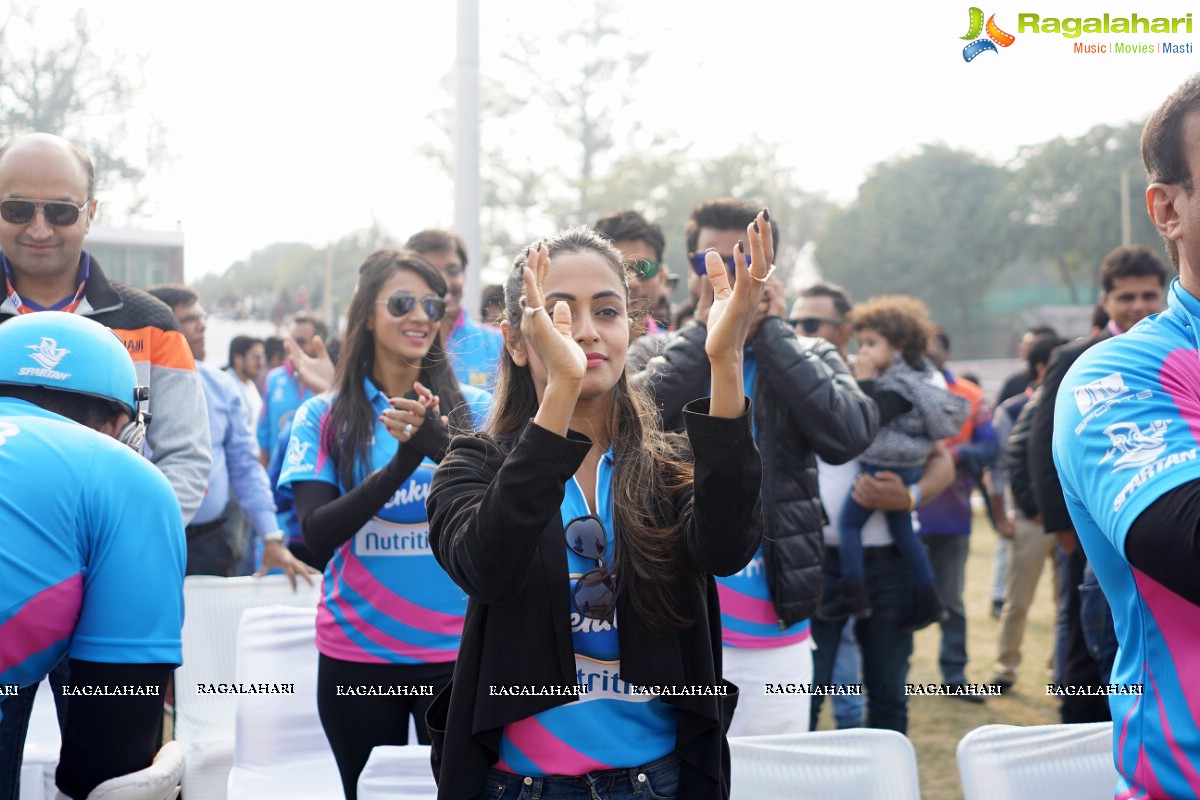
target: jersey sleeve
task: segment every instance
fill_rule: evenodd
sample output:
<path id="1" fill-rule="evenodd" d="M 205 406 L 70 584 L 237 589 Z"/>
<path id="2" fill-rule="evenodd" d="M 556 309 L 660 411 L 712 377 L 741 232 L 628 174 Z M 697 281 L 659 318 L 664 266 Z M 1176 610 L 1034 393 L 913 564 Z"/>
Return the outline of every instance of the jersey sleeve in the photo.
<path id="1" fill-rule="evenodd" d="M 1059 391 L 1054 413 L 1053 457 L 1072 510 L 1086 514 L 1122 554 L 1126 536 L 1135 519 L 1159 497 L 1186 482 L 1200 478 L 1197 438 L 1200 420 L 1192 411 L 1200 407 L 1200 384 L 1195 350 L 1166 352 L 1127 334 L 1091 348 L 1068 372 Z"/>
<path id="2" fill-rule="evenodd" d="M 181 629 L 183 618 L 183 582 L 186 558 L 185 534 L 176 496 L 166 478 L 147 461 L 115 444 L 97 451 L 90 474 L 97 477 L 82 494 L 79 520 L 86 525 L 84 594 L 80 616 L 69 650 L 72 658 L 103 663 L 181 663 Z"/>
<path id="3" fill-rule="evenodd" d="M 328 419 L 329 405 L 326 395 L 308 399 L 302 404 L 293 417 L 287 446 L 278 483 L 279 492 L 291 496 L 293 483 L 303 481 L 320 481 L 339 486 L 334 466 L 323 446 L 321 433 Z"/>

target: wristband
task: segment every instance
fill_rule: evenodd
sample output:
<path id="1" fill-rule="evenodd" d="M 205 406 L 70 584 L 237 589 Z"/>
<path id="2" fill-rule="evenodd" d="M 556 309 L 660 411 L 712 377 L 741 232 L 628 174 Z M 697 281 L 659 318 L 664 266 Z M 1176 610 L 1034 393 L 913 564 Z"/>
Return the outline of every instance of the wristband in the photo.
<path id="1" fill-rule="evenodd" d="M 264 542 L 272 542 L 283 543 L 285 539 L 285 533 L 281 530 L 276 530 L 265 533 L 262 537 Z"/>
<path id="2" fill-rule="evenodd" d="M 912 511 L 920 504 L 922 498 L 921 491 L 917 483 L 914 483 L 907 486 L 911 501 L 910 509 L 907 510 Z"/>

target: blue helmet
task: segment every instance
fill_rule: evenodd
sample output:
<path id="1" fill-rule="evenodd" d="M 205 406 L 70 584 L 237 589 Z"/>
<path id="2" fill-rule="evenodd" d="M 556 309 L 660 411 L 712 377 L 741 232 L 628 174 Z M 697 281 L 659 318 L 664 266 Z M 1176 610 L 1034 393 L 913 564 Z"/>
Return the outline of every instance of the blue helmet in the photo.
<path id="1" fill-rule="evenodd" d="M 78 393 L 115 401 L 125 406 L 131 416 L 137 418 L 138 399 L 144 399 L 144 390 L 139 388 L 134 364 L 122 341 L 112 330 L 83 316 L 59 311 L 46 311 L 26 314 L 12 319 L 0 326 L 0 383 L 30 386 Z"/>

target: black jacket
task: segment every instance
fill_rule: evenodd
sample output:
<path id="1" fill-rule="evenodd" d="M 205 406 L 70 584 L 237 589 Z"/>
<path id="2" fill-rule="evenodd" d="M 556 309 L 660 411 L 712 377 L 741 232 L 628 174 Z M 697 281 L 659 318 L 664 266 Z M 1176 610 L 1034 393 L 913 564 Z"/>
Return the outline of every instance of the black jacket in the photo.
<path id="1" fill-rule="evenodd" d="M 427 502 L 431 545 L 439 562 L 470 597 L 453 681 L 434 701 L 426 717 L 433 740 L 433 763 L 441 800 L 467 800 L 483 793 L 487 769 L 497 760 L 502 726 L 574 700 L 565 696 L 490 696 L 489 685 L 575 685 L 576 679 L 571 630 L 566 546 L 560 512 L 565 487 L 591 449 L 591 440 L 573 430 L 566 439 L 530 423 L 519 433 L 494 440 L 485 436 L 456 437 L 434 477 Z M 621 677 L 635 685 L 717 686 L 721 672 L 720 616 L 714 575 L 729 575 L 741 569 L 754 555 L 758 542 L 761 466 L 751 435 L 749 413 L 734 420 L 707 417 L 707 400 L 692 404 L 684 414 L 695 464 L 695 480 L 659 505 L 657 515 L 682 519 L 678 554 L 685 565 L 671 587 L 680 613 L 695 621 L 687 629 L 653 633 L 617 597 Z M 737 688 L 727 682 L 728 696 L 663 696 L 679 710 L 676 752 L 682 761 L 678 796 L 704 800 L 728 797 L 729 755 L 725 734 L 737 700 Z"/>
<path id="2" fill-rule="evenodd" d="M 1028 452 L 1028 463 L 1037 505 L 1042 515 L 1044 532 L 1049 533 L 1074 528 L 1052 456 L 1053 425 L 1058 391 L 1068 370 L 1088 348 L 1112 336 L 1106 329 L 1099 334 L 1062 345 L 1052 352 L 1041 388 L 1041 398 L 1033 414 Z"/>
<path id="3" fill-rule="evenodd" d="M 878 432 L 878 412 L 875 404 L 859 387 L 834 346 L 823 339 L 799 337 L 782 318 L 764 318 L 753 344 L 757 365 L 756 382 L 753 388 L 754 420 L 763 465 L 763 526 L 761 534 L 768 585 L 780 624 L 787 627 L 814 614 L 822 592 L 822 529 L 828 517 L 820 502 L 816 455 L 831 464 L 842 464 L 863 453 Z M 710 371 L 704 345 L 707 330 L 699 323 L 684 327 L 661 355 L 653 358 L 633 382 L 650 390 L 662 412 L 664 425 L 671 430 L 681 427 L 681 410 L 688 401 L 707 395 Z"/>

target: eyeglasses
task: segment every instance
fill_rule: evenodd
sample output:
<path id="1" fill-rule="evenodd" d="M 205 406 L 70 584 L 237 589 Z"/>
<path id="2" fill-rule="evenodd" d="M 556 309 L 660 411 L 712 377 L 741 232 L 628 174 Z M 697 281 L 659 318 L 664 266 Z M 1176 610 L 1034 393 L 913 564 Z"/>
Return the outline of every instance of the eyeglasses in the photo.
<path id="1" fill-rule="evenodd" d="M 415 307 L 418 300 L 417 296 L 411 292 L 401 290 L 393 293 L 384 301 L 377 301 L 377 304 L 386 305 L 389 313 L 394 317 L 402 317 L 410 313 Z M 433 322 L 439 321 L 446 315 L 446 305 L 443 299 L 430 293 L 420 298 L 421 305 L 428 318 Z"/>
<path id="2" fill-rule="evenodd" d="M 599 561 L 599 566 L 585 573 L 577 580 L 573 589 L 573 597 L 576 610 L 586 618 L 612 621 L 614 609 L 614 578 L 608 571 L 608 566 L 605 560 L 607 538 L 601 519 L 590 514 L 572 520 L 565 528 L 566 544 L 572 551 L 584 558 Z"/>
<path id="3" fill-rule="evenodd" d="M 788 320 L 793 327 L 799 326 L 805 333 L 811 335 L 816 333 L 822 324 L 828 324 L 835 327 L 840 325 L 845 321 L 842 319 L 835 319 L 812 317 L 793 319 Z"/>
<path id="4" fill-rule="evenodd" d="M 26 225 L 32 222 L 38 209 L 42 209 L 46 222 L 54 227 L 68 227 L 74 225 L 78 220 L 81 212 L 87 208 L 87 202 L 77 205 L 64 201 L 41 201 L 17 198 L 9 198 L 0 201 L 0 218 L 12 224 Z"/>
<path id="5" fill-rule="evenodd" d="M 632 263 L 629 267 L 636 277 L 642 280 L 650 280 L 656 277 L 659 273 L 661 269 L 661 264 L 656 262 L 645 259 L 638 259 Z"/>
<path id="6" fill-rule="evenodd" d="M 698 275 L 703 277 L 707 275 L 706 260 L 706 252 L 695 253 L 690 254 L 689 258 L 693 271 Z M 730 256 L 722 259 L 726 265 L 727 273 L 731 282 L 736 279 L 736 268 L 734 257 Z M 745 259 L 748 268 L 750 265 L 750 258 L 748 252 Z"/>

